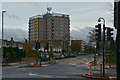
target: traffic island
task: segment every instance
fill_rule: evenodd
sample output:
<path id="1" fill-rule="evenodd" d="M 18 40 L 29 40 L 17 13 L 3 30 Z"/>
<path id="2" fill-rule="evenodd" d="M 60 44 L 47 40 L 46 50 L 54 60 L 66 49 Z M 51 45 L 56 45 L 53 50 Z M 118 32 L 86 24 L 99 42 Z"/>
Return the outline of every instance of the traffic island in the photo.
<path id="1" fill-rule="evenodd" d="M 41 67 L 45 67 L 55 64 L 55 63 L 48 64 L 50 63 L 48 63 L 44 63 L 40 65 L 26 65 L 18 67 L 20 68 L 26 68 L 31 67 L 32 68 Z"/>
<path id="2" fill-rule="evenodd" d="M 29 65 L 18 67 L 21 68 L 25 68 L 32 67 L 30 68 L 35 67 L 33 68 L 37 67 L 41 67 L 50 66 L 50 64 L 45 64 L 40 66 L 38 65 L 32 65 L 34 66 Z"/>
<path id="3" fill-rule="evenodd" d="M 109 79 L 116 80 L 116 74 L 113 74 L 107 73 L 104 75 L 103 76 L 102 72 L 98 73 L 92 73 L 92 69 L 90 68 L 92 68 L 92 64 L 90 64 L 89 71 L 89 73 L 85 74 L 83 74 L 84 77 L 89 78 L 99 79 L 108 80 Z M 102 69 L 102 64 L 100 68 Z"/>
<path id="4" fill-rule="evenodd" d="M 107 80 L 111 78 L 114 78 L 112 80 L 116 79 L 116 75 L 114 74 L 105 74 L 105 76 L 101 75 L 103 74 L 97 73 L 88 74 L 90 73 L 86 74 L 83 74 L 83 77 L 90 78 L 99 79 L 103 79 Z"/>

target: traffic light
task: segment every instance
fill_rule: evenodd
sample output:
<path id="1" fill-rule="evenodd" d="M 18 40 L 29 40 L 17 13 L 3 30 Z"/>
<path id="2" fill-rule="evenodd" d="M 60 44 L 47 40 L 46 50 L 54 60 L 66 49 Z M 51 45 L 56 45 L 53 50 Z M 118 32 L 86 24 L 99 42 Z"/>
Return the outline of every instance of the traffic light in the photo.
<path id="1" fill-rule="evenodd" d="M 40 41 L 39 43 L 37 39 L 35 42 L 35 49 L 40 49 Z"/>
<path id="2" fill-rule="evenodd" d="M 96 34 L 96 39 L 97 41 L 101 41 L 101 24 L 97 24 L 99 25 L 95 25 L 96 30 L 95 28 L 96 33 L 95 36 Z"/>
<path id="3" fill-rule="evenodd" d="M 98 51 L 100 48 L 100 46 L 99 42 L 96 42 L 96 50 Z"/>
<path id="4" fill-rule="evenodd" d="M 38 41 L 36 39 L 35 44 L 35 49 L 38 49 L 38 45 L 37 47 L 38 44 Z"/>
<path id="5" fill-rule="evenodd" d="M 36 39 L 36 44 L 38 42 Z"/>
<path id="6" fill-rule="evenodd" d="M 107 30 L 107 41 L 112 41 L 113 39 L 113 37 L 110 37 L 114 34 L 110 32 L 113 31 L 113 28 L 108 27 Z"/>

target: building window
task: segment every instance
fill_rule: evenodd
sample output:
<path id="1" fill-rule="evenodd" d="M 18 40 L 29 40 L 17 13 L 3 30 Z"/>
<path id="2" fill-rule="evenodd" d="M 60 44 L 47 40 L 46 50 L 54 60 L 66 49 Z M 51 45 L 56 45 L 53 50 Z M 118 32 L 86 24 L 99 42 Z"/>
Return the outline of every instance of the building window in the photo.
<path id="1" fill-rule="evenodd" d="M 63 26 L 62 24 L 61 26 Z"/>
<path id="2" fill-rule="evenodd" d="M 6 42 L 4 42 L 3 44 L 5 47 L 6 43 Z"/>
<path id="3" fill-rule="evenodd" d="M 58 37 L 55 38 L 58 39 Z"/>
<path id="4" fill-rule="evenodd" d="M 63 28 L 60 29 L 63 30 Z"/>
<path id="5" fill-rule="evenodd" d="M 9 42 L 8 43 L 7 41 L 6 46 L 9 46 Z"/>
<path id="6" fill-rule="evenodd" d="M 14 43 L 12 43 L 12 48 L 14 45 Z"/>
<path id="7" fill-rule="evenodd" d="M 64 36 L 62 34 L 59 36 Z"/>
<path id="8" fill-rule="evenodd" d="M 63 18 L 60 19 L 63 20 Z"/>

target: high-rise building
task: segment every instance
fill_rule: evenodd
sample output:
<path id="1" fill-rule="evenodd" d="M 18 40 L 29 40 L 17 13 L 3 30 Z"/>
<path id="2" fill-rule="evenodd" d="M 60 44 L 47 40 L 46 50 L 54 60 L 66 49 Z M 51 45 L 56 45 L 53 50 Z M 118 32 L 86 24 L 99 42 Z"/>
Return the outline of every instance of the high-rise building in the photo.
<path id="1" fill-rule="evenodd" d="M 50 7 L 46 9 L 49 11 L 43 15 L 39 15 L 33 16 L 29 18 L 29 41 L 34 43 L 36 41 L 34 40 L 42 41 L 47 40 L 45 41 L 54 40 L 65 40 L 66 37 L 69 41 L 70 37 L 70 20 L 69 15 L 57 13 L 50 12 L 51 8 Z"/>

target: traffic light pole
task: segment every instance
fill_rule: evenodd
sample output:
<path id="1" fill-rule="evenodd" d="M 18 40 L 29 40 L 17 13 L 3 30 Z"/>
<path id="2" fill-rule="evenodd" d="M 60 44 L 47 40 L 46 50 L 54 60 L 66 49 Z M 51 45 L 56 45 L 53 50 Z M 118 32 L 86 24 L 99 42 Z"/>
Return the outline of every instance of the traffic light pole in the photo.
<path id="1" fill-rule="evenodd" d="M 104 62 L 105 62 L 104 56 L 105 52 L 104 54 L 105 46 L 105 28 L 106 30 L 105 25 L 105 19 L 101 17 L 98 19 L 98 22 L 101 22 L 101 19 L 103 19 L 103 76 L 105 76 L 105 66 Z"/>
<path id="2" fill-rule="evenodd" d="M 119 38 L 120 34 L 120 23 L 117 30 L 117 32 L 116 45 L 116 66 L 117 76 L 117 80 L 120 80 L 120 46 L 119 48 L 120 42 L 120 36 Z"/>
<path id="3" fill-rule="evenodd" d="M 116 73 L 117 79 L 118 80 L 120 80 L 120 17 L 119 12 L 120 14 L 119 10 L 120 12 L 120 1 L 119 0 L 115 0 L 114 5 L 114 10 L 115 8 L 114 13 L 115 18 L 114 22 L 115 24 L 114 25 L 116 29 L 117 27 L 117 31 L 116 44 L 116 71 L 117 75 Z"/>

